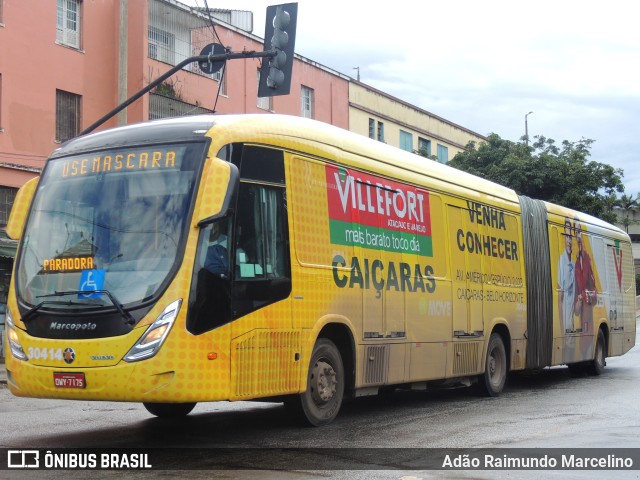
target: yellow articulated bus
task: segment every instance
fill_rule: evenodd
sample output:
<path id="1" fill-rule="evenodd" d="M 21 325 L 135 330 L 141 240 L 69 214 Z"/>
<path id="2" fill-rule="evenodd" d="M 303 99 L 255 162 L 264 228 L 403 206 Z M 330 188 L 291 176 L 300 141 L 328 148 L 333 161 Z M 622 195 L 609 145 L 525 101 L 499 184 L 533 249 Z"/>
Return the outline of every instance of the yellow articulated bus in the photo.
<path id="1" fill-rule="evenodd" d="M 427 388 L 444 384 L 472 384 L 488 396 L 501 394 L 508 372 L 560 365 L 601 374 L 607 356 L 622 355 L 635 343 L 635 284 L 630 238 L 620 229 L 587 215 L 517 195 L 512 190 L 323 123 L 277 115 L 229 115 L 169 119 L 108 130 L 74 139 L 54 152 L 39 177 L 19 190 L 7 228 L 10 237 L 21 238 L 8 300 L 6 363 L 9 389 L 17 396 L 139 402 L 158 417 L 187 415 L 197 402 L 271 398 L 284 404 L 309 424 L 321 425 L 334 420 L 345 397 L 368 395 L 393 387 Z"/>

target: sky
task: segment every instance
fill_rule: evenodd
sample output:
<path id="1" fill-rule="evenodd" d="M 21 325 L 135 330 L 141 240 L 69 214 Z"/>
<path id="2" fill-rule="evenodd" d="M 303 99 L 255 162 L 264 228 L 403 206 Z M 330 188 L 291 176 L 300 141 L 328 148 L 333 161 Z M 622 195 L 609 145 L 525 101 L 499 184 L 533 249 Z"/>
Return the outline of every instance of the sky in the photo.
<path id="1" fill-rule="evenodd" d="M 533 112 L 527 116 L 529 139 L 539 135 L 555 140 L 559 146 L 564 139 L 575 143 L 583 138 L 594 140 L 590 159 L 624 170 L 623 181 L 627 195 L 640 193 L 640 20 L 632 2 L 616 0 L 603 1 L 541 0 L 526 2 L 507 0 L 464 1 L 460 0 L 420 1 L 397 0 L 390 2 L 319 0 L 298 0 L 296 53 L 355 79 L 358 66 L 362 82 L 482 135 L 494 133 L 507 140 L 518 141 L 525 133 L 525 114 Z M 206 0 L 210 8 L 223 8 L 254 11 L 254 34 L 263 37 L 266 7 L 279 2 L 272 0 Z M 179 0 L 186 4 L 204 6 L 204 0 Z"/>

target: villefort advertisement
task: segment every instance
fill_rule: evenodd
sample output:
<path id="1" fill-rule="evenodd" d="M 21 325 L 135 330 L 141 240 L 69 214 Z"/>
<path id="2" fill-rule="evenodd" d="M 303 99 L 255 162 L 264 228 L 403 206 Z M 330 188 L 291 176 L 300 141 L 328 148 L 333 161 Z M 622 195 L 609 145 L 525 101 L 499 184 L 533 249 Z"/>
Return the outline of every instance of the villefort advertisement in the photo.
<path id="1" fill-rule="evenodd" d="M 333 258 L 333 273 L 335 284 L 341 288 L 353 288 L 415 292 L 434 292 L 436 286 L 429 260 L 433 255 L 429 195 L 427 191 L 363 173 L 352 174 L 343 168 L 326 165 L 326 175 L 330 232 L 330 240 L 333 245 L 358 246 L 368 250 L 380 251 L 408 255 L 394 256 L 376 254 L 347 258 L 337 255 Z M 385 260 L 381 258 L 402 258 L 402 261 Z M 348 267 L 349 271 L 338 267 Z"/>

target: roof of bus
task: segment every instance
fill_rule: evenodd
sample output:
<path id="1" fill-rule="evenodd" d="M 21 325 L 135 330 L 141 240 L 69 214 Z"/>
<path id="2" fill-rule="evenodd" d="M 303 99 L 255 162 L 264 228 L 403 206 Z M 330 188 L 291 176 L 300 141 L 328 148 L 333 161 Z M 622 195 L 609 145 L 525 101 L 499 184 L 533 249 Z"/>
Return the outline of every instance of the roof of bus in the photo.
<path id="1" fill-rule="evenodd" d="M 556 223 L 563 224 L 566 218 L 570 219 L 573 223 L 584 223 L 619 234 L 625 237 L 629 237 L 622 229 L 591 215 L 577 211 L 555 204 L 544 201 L 548 214 L 552 215 L 554 214 L 563 218 L 556 219 Z M 591 227 L 590 231 L 594 231 Z"/>
<path id="2" fill-rule="evenodd" d="M 348 164 L 338 153 L 347 152 L 361 158 L 360 167 L 376 172 L 385 166 L 393 168 L 409 182 L 411 175 L 422 175 L 486 195 L 517 203 L 517 194 L 512 190 L 500 185 L 420 156 L 323 122 L 293 116 L 273 114 L 231 114 L 227 115 L 198 115 L 164 119 L 134 124 L 101 131 L 70 140 L 52 154 L 52 158 L 82 153 L 105 148 L 114 148 L 144 143 L 193 140 L 202 137 L 213 126 L 215 133 L 211 133 L 211 137 L 229 138 L 228 142 L 245 142 L 266 143 L 291 148 L 292 144 L 311 146 L 319 153 Z M 225 134 L 220 133 L 219 128 L 225 128 Z"/>
<path id="3" fill-rule="evenodd" d="M 137 123 L 96 132 L 71 139 L 52 153 L 51 158 L 80 154 L 96 150 L 151 143 L 163 143 L 169 141 L 185 141 L 201 139 L 214 123 L 216 116 L 210 115 L 199 115 L 166 119 Z"/>
<path id="4" fill-rule="evenodd" d="M 516 192 L 509 188 L 443 164 L 323 122 L 293 116 L 273 114 L 222 114 L 179 117 L 138 123 L 102 131 L 71 140 L 52 153 L 52 158 L 86 152 L 93 150 L 145 143 L 173 141 L 186 141 L 200 139 L 208 132 L 214 140 L 219 136 L 225 143 L 236 142 L 247 142 L 259 144 L 271 144 L 295 150 L 304 145 L 318 155 L 324 155 L 341 163 L 379 173 L 383 170 L 393 169 L 395 174 L 406 181 L 418 183 L 413 175 L 428 177 L 431 181 L 462 191 L 472 191 L 488 200 L 492 198 L 516 205 L 520 202 Z M 620 229 L 597 218 L 546 202 L 548 212 L 567 217 L 578 215 L 581 221 L 624 234 Z M 349 161 L 341 153 L 352 154 Z"/>
<path id="5" fill-rule="evenodd" d="M 313 142 L 319 150 L 328 153 L 337 149 L 343 152 L 347 152 L 369 159 L 359 165 L 374 171 L 379 170 L 382 164 L 405 171 L 407 180 L 411 181 L 411 175 L 417 174 L 462 189 L 474 191 L 482 196 L 491 197 L 518 204 L 518 195 L 514 190 L 449 166 L 400 149 L 326 123 L 294 116 L 271 114 L 249 114 L 247 115 L 219 115 L 215 117 L 215 123 L 211 134 L 215 136 L 216 129 L 223 128 L 232 135 L 235 141 L 263 143 L 267 142 L 291 147 L 291 143 Z M 621 229 L 590 215 L 544 201 L 549 213 L 577 219 L 582 222 L 626 236 Z"/>
<path id="6" fill-rule="evenodd" d="M 272 143 L 285 146 L 297 143 L 312 143 L 315 148 L 329 156 L 336 155 L 336 150 L 353 154 L 363 158 L 363 162 L 358 165 L 374 172 L 385 166 L 406 171 L 406 177 L 417 174 L 475 191 L 481 194 L 497 197 L 510 202 L 518 203 L 517 194 L 511 189 L 490 181 L 426 158 L 323 122 L 285 115 L 248 114 L 250 115 L 217 115 L 212 135 L 219 128 L 232 129 L 234 141 L 264 143 L 268 140 Z M 347 164 L 351 162 L 339 159 Z"/>

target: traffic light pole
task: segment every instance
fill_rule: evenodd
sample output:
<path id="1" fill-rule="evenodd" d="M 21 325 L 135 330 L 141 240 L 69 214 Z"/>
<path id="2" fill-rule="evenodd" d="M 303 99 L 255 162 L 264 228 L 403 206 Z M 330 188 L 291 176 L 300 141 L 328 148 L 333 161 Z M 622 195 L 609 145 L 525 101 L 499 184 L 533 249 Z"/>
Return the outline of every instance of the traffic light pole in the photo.
<path id="1" fill-rule="evenodd" d="M 243 58 L 273 58 L 279 53 L 275 50 L 259 52 L 252 51 L 238 52 L 233 52 L 215 55 L 201 55 L 190 57 L 184 60 L 139 91 L 98 120 L 81 132 L 79 135 L 84 135 L 91 132 L 114 116 L 147 93 L 187 65 L 196 62 L 210 63 Z"/>

